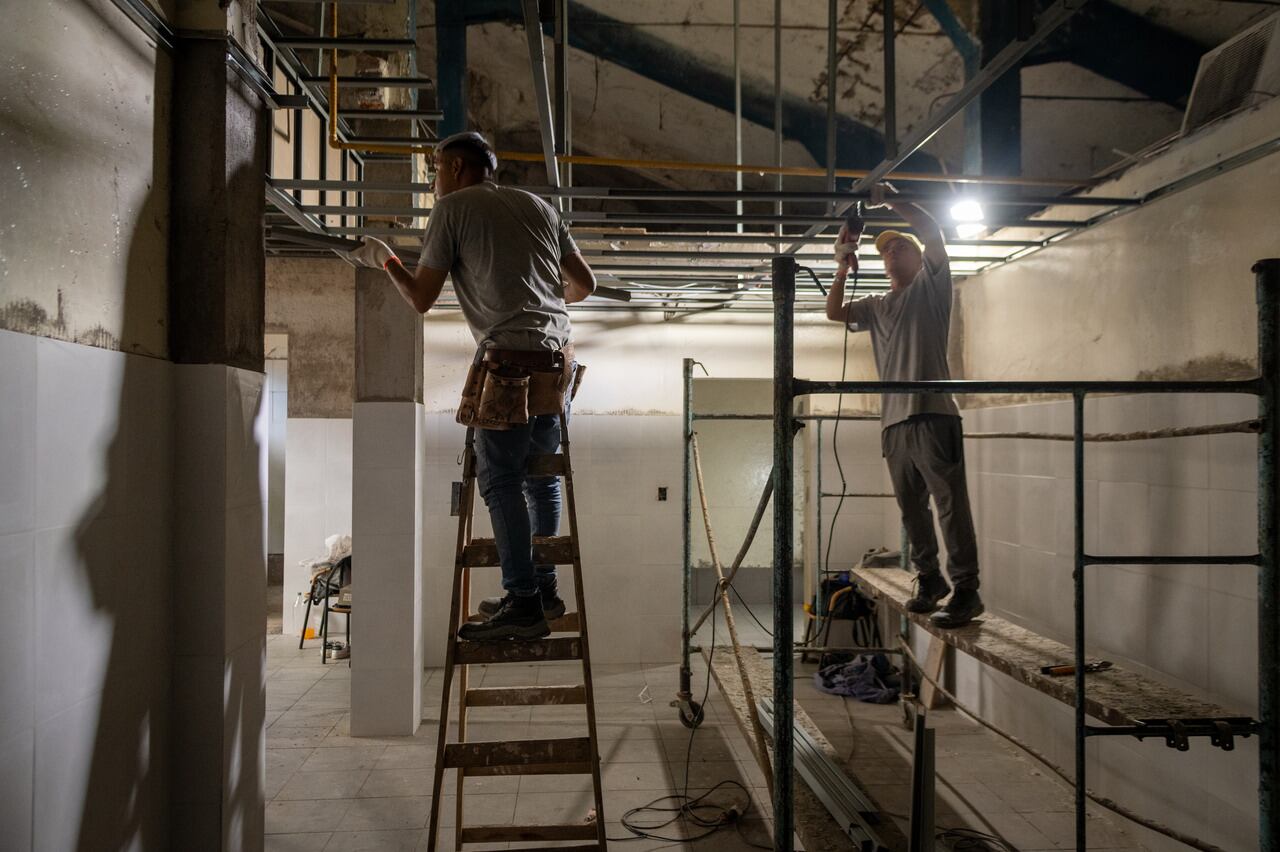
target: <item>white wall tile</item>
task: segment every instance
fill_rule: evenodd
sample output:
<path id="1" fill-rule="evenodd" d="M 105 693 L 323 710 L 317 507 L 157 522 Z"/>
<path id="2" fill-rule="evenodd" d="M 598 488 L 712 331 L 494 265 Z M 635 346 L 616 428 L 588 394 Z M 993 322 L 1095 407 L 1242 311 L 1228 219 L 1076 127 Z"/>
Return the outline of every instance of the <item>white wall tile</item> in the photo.
<path id="1" fill-rule="evenodd" d="M 98 748 L 107 744 L 98 739 L 99 701 L 97 696 L 68 706 L 40 723 L 36 733 L 34 769 L 35 789 L 33 816 L 33 848 L 38 849 L 73 849 L 81 846 L 80 833 L 86 810 L 94 805 L 88 793 L 95 755 L 101 759 Z M 98 803 L 97 808 L 111 795 L 111 789 L 103 789 Z M 123 767 L 116 766 L 117 778 L 127 777 Z"/>
<path id="2" fill-rule="evenodd" d="M 227 444 L 226 377 L 225 368 L 214 365 L 178 365 L 174 367 L 175 407 L 175 457 L 184 460 L 175 470 L 175 505 L 179 511 L 187 510 L 206 511 L 225 508 L 227 481 L 226 460 Z"/>
<path id="3" fill-rule="evenodd" d="M 5 720 L 0 739 L 9 739 L 22 730 L 32 730 L 35 723 L 36 659 L 35 557 L 34 534 L 28 532 L 0 536 L 0 622 L 0 636 L 6 651 L 0 663 L 0 719 Z M 4 777 L 26 773 L 4 772 Z"/>
<path id="4" fill-rule="evenodd" d="M 1207 689 L 1230 706 L 1240 707 L 1249 714 L 1257 714 L 1258 657 L 1257 650 L 1258 626 L 1256 601 L 1212 591 L 1208 596 L 1208 629 L 1210 662 Z"/>
<path id="5" fill-rule="evenodd" d="M 351 732 L 353 737 L 376 736 L 411 736 L 417 729 L 422 719 L 421 678 L 417 673 L 400 670 L 378 669 L 355 669 L 353 665 L 351 700 L 352 705 Z"/>
<path id="6" fill-rule="evenodd" d="M 101 690 L 113 641 L 112 614 L 116 595 L 120 593 L 119 557 L 110 519 L 92 522 L 79 531 L 60 527 L 35 533 L 35 581 L 36 705 L 37 721 L 44 719 Z"/>
<path id="7" fill-rule="evenodd" d="M 27 726 L 8 730 L 0 741 L 0 766 L 7 767 L 0 775 L 0 826 L 4 826 L 6 848 L 18 852 L 33 852 L 33 813 L 35 792 L 34 774 L 31 770 L 35 763 L 35 728 Z"/>
<path id="8" fill-rule="evenodd" d="M 36 527 L 43 528 L 78 524 L 92 507 L 93 514 L 104 517 L 120 512 L 127 503 L 125 442 L 115 440 L 122 425 L 120 393 L 127 355 L 41 338 L 37 342 L 36 375 Z"/>
<path id="9" fill-rule="evenodd" d="M 36 337 L 0 330 L 0 434 L 5 438 L 0 443 L 0 535 L 30 530 L 35 522 L 35 469 L 37 450 L 37 354 Z"/>
<path id="10" fill-rule="evenodd" d="M 415 483 L 415 471 L 410 457 L 406 466 L 400 468 L 384 467 L 368 469 L 358 469 L 354 472 L 352 498 L 352 535 L 401 535 L 414 533 L 417 510 Z"/>

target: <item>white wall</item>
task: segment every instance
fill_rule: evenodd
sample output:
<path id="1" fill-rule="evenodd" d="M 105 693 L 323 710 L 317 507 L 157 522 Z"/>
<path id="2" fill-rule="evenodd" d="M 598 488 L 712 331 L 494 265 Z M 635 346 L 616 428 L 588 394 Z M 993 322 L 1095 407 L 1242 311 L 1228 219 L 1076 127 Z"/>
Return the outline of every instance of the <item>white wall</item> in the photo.
<path id="1" fill-rule="evenodd" d="M 1280 232 L 1269 225 L 1280 184 L 1280 156 L 1271 155 L 1063 240 L 1014 263 L 970 278 L 960 285 L 958 299 L 963 314 L 966 379 L 1069 379 L 1232 378 L 1256 371 L 1256 314 L 1251 263 L 1262 257 L 1280 255 Z M 1086 610 L 1091 655 L 1120 662 L 1247 715 L 1257 714 L 1256 571 L 1249 567 L 1195 566 L 1099 566 L 1088 568 Z M 1212 554 L 1253 552 L 1256 545 L 1256 439 L 1250 435 L 1225 435 L 1086 447 L 1086 550 L 1106 554 Z M 966 449 L 982 565 L 982 594 L 992 610 L 1049 636 L 1070 641 L 1073 496 L 1069 442 L 969 440 Z M 1090 788 L 1157 820 L 1229 849 L 1256 848 L 1256 740 L 1240 741 L 1229 755 L 1198 741 L 1183 755 L 1159 743 L 1100 738 L 1090 742 Z M 959 655 L 954 670 L 959 697 L 1065 766 L 1071 766 L 1071 711 Z M 1273 137 L 1280 104 L 1275 102 L 1188 138 L 1095 192 L 1138 194 Z M 1091 397 L 1086 407 L 1086 431 L 1128 431 L 1244 420 L 1256 416 L 1256 399 L 1244 395 Z M 1013 430 L 1070 432 L 1070 403 L 1037 401 L 1026 405 L 965 410 L 966 431 Z M 1160 838 L 1140 832 L 1152 849 L 1177 848 Z"/>
<path id="2" fill-rule="evenodd" d="M 268 515 L 267 553 L 275 554 L 284 553 L 285 513 L 285 484 L 287 429 L 288 360 L 282 358 L 270 358 L 266 359 L 266 403 L 268 414 L 268 476 L 267 481 Z"/>
<path id="3" fill-rule="evenodd" d="M 309 590 L 310 571 L 299 562 L 325 556 L 325 539 L 331 535 L 349 535 L 351 531 L 352 503 L 352 420 L 345 418 L 289 418 L 287 422 L 286 455 L 283 609 L 283 633 L 299 635 L 306 603 L 297 603 L 299 594 Z M 319 631 L 319 611 L 314 607 L 311 624 Z"/>
<path id="4" fill-rule="evenodd" d="M 156 849 L 167 844 L 171 662 L 173 613 L 170 582 L 173 368 L 167 362 L 0 330 L 0 597 L 0 641 L 7 651 L 0 659 L 0 759 L 7 768 L 0 776 L 0 817 L 7 849 L 66 849 L 105 844 L 118 849 L 137 842 Z"/>

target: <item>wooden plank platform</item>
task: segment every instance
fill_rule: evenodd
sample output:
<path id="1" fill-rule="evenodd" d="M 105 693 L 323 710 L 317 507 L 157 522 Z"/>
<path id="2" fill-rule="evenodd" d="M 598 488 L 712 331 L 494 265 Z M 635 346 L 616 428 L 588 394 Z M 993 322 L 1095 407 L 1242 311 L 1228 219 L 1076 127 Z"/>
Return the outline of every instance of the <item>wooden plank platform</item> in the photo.
<path id="1" fill-rule="evenodd" d="M 794 792 L 796 833 L 807 852 L 844 852 L 856 847 L 797 772 L 794 776 Z M 718 647 L 712 656 L 705 647 L 702 651 L 704 660 L 710 657 L 712 673 L 722 694 L 732 709 L 740 729 L 749 741 L 753 736 L 743 688 L 731 647 Z M 752 648 L 743 647 L 741 651 L 756 700 L 772 697 L 772 664 Z M 856 771 L 847 766 L 803 708 L 797 704 L 794 708 L 794 722 L 811 735 L 820 748 L 857 783 Z M 874 828 L 881 839 L 893 852 L 906 852 L 907 841 L 891 818 L 884 816 Z M 773 758 L 772 742 L 768 741 L 771 762 Z"/>
<path id="2" fill-rule="evenodd" d="M 1040 666 L 1072 662 L 1074 655 L 1071 647 L 992 615 L 984 615 L 969 625 L 949 630 L 935 627 L 926 615 L 906 612 L 905 603 L 912 595 L 912 574 L 897 567 L 877 568 L 858 567 L 852 571 L 857 587 L 865 594 L 906 615 L 913 623 L 966 654 L 1032 688 L 1074 707 L 1075 694 L 1074 677 L 1050 677 L 1039 673 Z M 1086 675 L 1086 712 L 1095 718 L 1112 725 L 1133 725 L 1143 719 L 1222 718 L 1248 715 L 1213 704 L 1123 667 L 1114 666 L 1108 670 Z"/>

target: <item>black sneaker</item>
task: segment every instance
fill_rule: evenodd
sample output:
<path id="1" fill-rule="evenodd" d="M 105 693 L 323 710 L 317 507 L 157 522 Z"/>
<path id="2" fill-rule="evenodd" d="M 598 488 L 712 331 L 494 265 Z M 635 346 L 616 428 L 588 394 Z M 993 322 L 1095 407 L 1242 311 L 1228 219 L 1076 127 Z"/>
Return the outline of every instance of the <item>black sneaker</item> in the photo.
<path id="1" fill-rule="evenodd" d="M 957 589 L 941 610 L 930 616 L 931 623 L 942 628 L 953 628 L 962 626 L 970 622 L 985 611 L 980 597 L 977 591 L 972 589 Z"/>
<path id="2" fill-rule="evenodd" d="M 932 613 L 937 607 L 938 602 L 949 593 L 950 587 L 940 573 L 917 574 L 915 580 L 916 592 L 905 604 L 906 610 L 913 613 Z"/>
<path id="3" fill-rule="evenodd" d="M 543 615 L 548 622 L 561 617 L 566 613 L 566 605 L 554 590 L 548 592 L 544 589 L 540 594 Z M 490 619 L 500 608 L 506 597 L 490 597 L 482 600 L 478 606 L 478 613 Z"/>
<path id="4" fill-rule="evenodd" d="M 517 639 L 538 639 L 548 635 L 550 630 L 537 597 L 519 597 L 509 594 L 501 603 L 497 611 L 485 622 L 470 622 L 461 627 L 458 634 L 460 639 L 470 641 Z"/>

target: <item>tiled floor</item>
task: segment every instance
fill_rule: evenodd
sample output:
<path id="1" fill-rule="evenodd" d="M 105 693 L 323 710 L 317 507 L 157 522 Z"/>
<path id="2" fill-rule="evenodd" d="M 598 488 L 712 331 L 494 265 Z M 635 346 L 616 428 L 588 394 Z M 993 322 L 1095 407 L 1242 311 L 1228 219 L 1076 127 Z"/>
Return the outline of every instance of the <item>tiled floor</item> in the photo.
<path id="1" fill-rule="evenodd" d="M 267 852 L 320 852 L 425 849 L 437 726 L 428 721 L 413 738 L 356 739 L 349 736 L 349 668 L 344 664 L 320 665 L 317 641 L 300 652 L 294 638 L 268 636 Z M 609 838 L 629 836 L 618 821 L 626 810 L 682 789 L 687 767 L 690 789 L 699 792 L 723 780 L 735 780 L 750 791 L 754 803 L 743 829 L 752 841 L 768 844 L 770 807 L 764 780 L 752 762 L 748 746 L 712 684 L 706 720 L 692 741 L 668 704 L 677 686 L 677 666 L 595 666 L 595 679 Z M 938 827 L 971 827 L 1003 836 L 1021 852 L 1074 848 L 1070 789 L 1002 741 L 953 711 L 934 711 L 930 723 L 937 729 Z M 899 707 L 848 702 L 816 692 L 807 678 L 797 678 L 796 696 L 842 755 L 847 755 L 864 786 L 888 813 L 906 815 L 910 790 L 910 734 L 902 727 Z M 572 822 L 585 819 L 592 805 L 589 779 L 571 775 L 468 780 L 467 823 Z M 473 709 L 469 726 L 469 738 L 572 737 L 586 733 L 581 708 Z M 478 668 L 480 685 L 573 683 L 577 665 L 555 664 Z M 638 840 L 618 845 L 622 849 L 746 850 L 752 847 L 730 830 L 695 844 Z M 1137 851 L 1143 849 L 1110 818 L 1091 813 L 1090 849 Z M 451 849 L 456 798 L 453 779 L 446 779 L 440 849 Z M 425 680 L 426 719 L 438 719 L 440 671 L 430 671 Z M 745 800 L 742 791 L 727 790 L 713 795 L 723 805 Z M 705 669 L 698 660 L 696 684 L 705 684 Z M 670 837 L 686 836 L 669 827 Z"/>
<path id="2" fill-rule="evenodd" d="M 345 664 L 321 666 L 317 641 L 301 651 L 289 636 L 269 636 L 268 641 L 267 852 L 425 849 L 437 726 L 427 722 L 413 738 L 357 739 L 349 737 L 349 669 Z M 767 844 L 771 828 L 761 814 L 770 812 L 765 781 L 752 763 L 746 743 L 714 694 L 707 704 L 707 717 L 693 741 L 669 704 L 677 685 L 677 666 L 594 666 L 608 837 L 629 836 L 619 821 L 625 811 L 682 789 L 687 766 L 690 788 L 699 792 L 722 780 L 737 780 L 755 800 L 742 831 L 754 842 Z M 469 779 L 465 801 L 467 824 L 574 822 L 585 819 L 593 804 L 589 778 L 578 776 Z M 580 707 L 472 709 L 469 717 L 468 738 L 528 738 L 585 735 L 585 715 Z M 481 685 L 572 683 L 581 670 L 573 664 L 478 668 Z M 442 802 L 442 849 L 452 848 L 456 785 L 448 777 Z M 696 844 L 700 852 L 750 849 L 750 845 L 729 829 Z M 438 719 L 440 671 L 428 672 L 424 692 L 427 719 Z M 638 840 L 624 844 L 627 850 L 696 848 L 684 843 Z M 729 789 L 712 795 L 715 802 L 745 805 L 745 792 Z M 676 839 L 684 836 L 676 827 L 663 830 Z M 506 843 L 468 849 L 507 848 Z"/>

